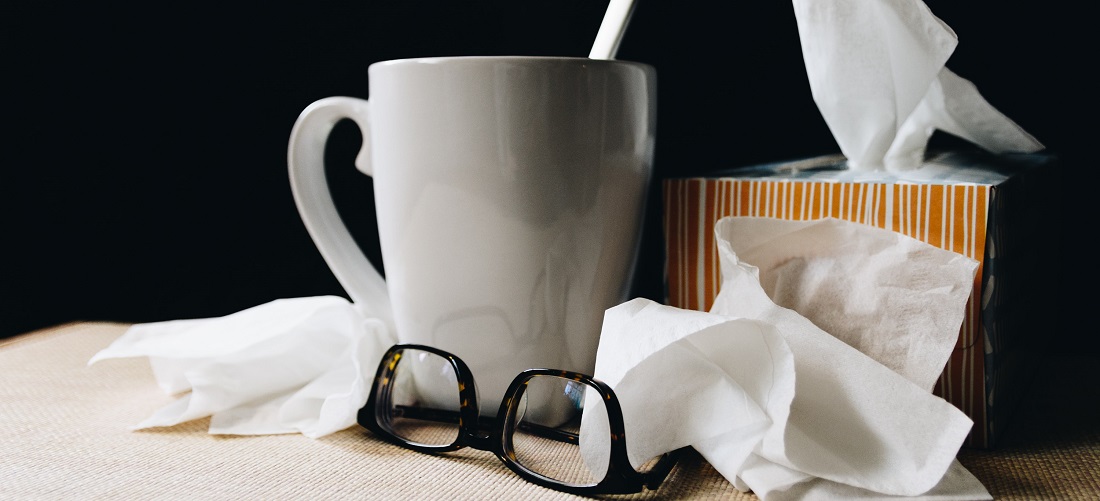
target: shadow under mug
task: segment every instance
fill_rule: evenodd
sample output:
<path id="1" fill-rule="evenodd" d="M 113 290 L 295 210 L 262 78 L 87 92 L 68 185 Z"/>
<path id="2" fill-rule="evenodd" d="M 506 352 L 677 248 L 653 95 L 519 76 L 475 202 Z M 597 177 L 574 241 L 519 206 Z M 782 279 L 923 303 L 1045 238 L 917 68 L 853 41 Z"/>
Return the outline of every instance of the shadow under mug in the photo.
<path id="1" fill-rule="evenodd" d="M 383 319 L 395 331 L 397 341 L 438 347 L 464 359 L 477 379 L 481 402 L 499 402 L 512 378 L 524 368 L 553 368 L 593 374 L 604 310 L 627 300 L 641 240 L 647 193 L 652 178 L 656 124 L 656 73 L 653 67 L 635 62 L 556 57 L 489 56 L 406 59 L 374 63 L 368 68 L 369 100 L 331 96 L 308 105 L 294 125 L 288 147 L 289 174 L 294 198 L 307 230 L 329 267 L 363 315 Z M 324 172 L 324 147 L 336 122 L 353 119 L 364 137 L 355 165 L 372 179 L 385 280 L 358 248 L 334 207 Z"/>

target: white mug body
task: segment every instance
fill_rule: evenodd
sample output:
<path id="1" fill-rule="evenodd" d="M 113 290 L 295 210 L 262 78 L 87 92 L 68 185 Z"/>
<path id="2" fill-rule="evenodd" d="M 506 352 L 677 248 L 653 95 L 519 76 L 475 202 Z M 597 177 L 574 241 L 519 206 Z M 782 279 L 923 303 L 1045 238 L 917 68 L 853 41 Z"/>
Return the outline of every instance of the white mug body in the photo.
<path id="1" fill-rule="evenodd" d="M 424 344 L 453 352 L 468 364 L 476 380 L 483 413 L 494 414 L 509 382 L 524 368 L 553 368 L 593 374 L 604 310 L 627 299 L 638 254 L 653 166 L 656 128 L 656 72 L 651 66 L 632 62 L 548 57 L 451 57 L 386 61 L 369 66 L 369 101 L 350 112 L 365 134 L 358 167 L 373 178 L 378 229 L 393 325 L 399 342 Z M 340 283 L 352 290 L 356 278 L 345 273 Z"/>

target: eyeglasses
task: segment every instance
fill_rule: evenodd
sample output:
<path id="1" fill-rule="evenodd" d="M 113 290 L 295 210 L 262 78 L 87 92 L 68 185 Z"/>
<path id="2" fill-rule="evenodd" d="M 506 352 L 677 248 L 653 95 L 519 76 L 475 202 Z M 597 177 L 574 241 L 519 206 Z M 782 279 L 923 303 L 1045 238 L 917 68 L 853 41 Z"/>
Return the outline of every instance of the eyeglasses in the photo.
<path id="1" fill-rule="evenodd" d="M 468 447 L 493 453 L 510 469 L 531 483 L 574 494 L 623 494 L 658 488 L 673 467 L 682 449 L 653 458 L 637 469 L 631 466 L 627 454 L 622 411 L 615 393 L 607 384 L 580 373 L 548 369 L 528 369 L 518 374 L 508 387 L 495 418 L 480 415 L 475 381 L 469 367 L 455 355 L 432 347 L 410 344 L 392 346 L 381 359 L 367 404 L 358 412 L 357 420 L 360 425 L 388 441 L 417 451 L 433 453 L 453 451 Z M 587 432 L 581 437 L 581 417 L 586 421 L 603 421 L 610 434 Z"/>

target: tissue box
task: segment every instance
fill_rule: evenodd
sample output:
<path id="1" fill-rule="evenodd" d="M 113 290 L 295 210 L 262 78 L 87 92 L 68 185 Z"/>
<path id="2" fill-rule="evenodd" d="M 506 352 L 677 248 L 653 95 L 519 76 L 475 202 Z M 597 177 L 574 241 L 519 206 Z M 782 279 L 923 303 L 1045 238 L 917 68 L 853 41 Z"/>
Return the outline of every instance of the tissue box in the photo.
<path id="1" fill-rule="evenodd" d="M 1046 153 L 995 155 L 980 150 L 931 153 L 922 167 L 905 173 L 869 172 L 848 170 L 843 156 L 831 155 L 708 173 L 703 177 L 668 178 L 662 181 L 666 304 L 686 309 L 709 310 L 721 284 L 713 224 L 724 216 L 755 216 L 799 220 L 833 217 L 892 230 L 980 261 L 958 342 L 933 391 L 970 416 L 975 424 L 964 446 L 985 449 L 994 448 L 1022 395 L 1035 350 L 1050 330 L 1050 318 L 1056 314 L 1056 273 L 1050 268 L 1057 260 L 1053 228 L 1060 224 L 1053 212 L 1057 157 Z"/>

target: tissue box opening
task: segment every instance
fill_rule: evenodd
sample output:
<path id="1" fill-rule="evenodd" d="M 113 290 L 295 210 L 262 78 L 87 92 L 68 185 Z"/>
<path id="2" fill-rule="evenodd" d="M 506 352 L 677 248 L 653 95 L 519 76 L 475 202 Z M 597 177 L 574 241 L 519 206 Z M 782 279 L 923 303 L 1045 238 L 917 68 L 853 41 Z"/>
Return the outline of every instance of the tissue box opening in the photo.
<path id="1" fill-rule="evenodd" d="M 1000 155 L 964 150 L 929 154 L 922 168 L 903 173 L 848 171 L 843 156 L 833 155 L 720 171 L 703 176 L 662 180 L 666 304 L 682 308 L 709 311 L 720 285 L 720 273 L 713 231 L 714 222 L 725 216 L 755 216 L 799 220 L 833 217 L 891 230 L 981 261 L 958 341 L 933 392 L 969 415 L 975 424 L 964 446 L 991 450 L 1004 432 L 1028 382 L 1034 354 L 1048 341 L 1049 317 L 1057 315 L 1056 274 L 1048 266 L 1059 258 L 1053 255 L 1052 239 L 1057 222 L 1053 213 L 1056 157 L 1047 153 Z"/>

